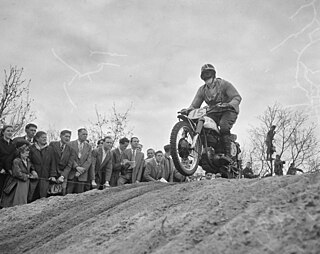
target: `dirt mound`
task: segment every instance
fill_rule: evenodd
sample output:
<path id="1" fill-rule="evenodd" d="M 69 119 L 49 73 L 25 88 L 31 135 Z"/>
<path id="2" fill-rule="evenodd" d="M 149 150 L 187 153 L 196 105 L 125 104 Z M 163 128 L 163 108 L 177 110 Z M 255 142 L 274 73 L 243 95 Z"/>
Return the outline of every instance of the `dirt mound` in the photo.
<path id="1" fill-rule="evenodd" d="M 234 180 L 220 179 L 180 184 L 147 183 L 130 185 L 99 191 L 95 190 L 79 195 L 70 195 L 39 200 L 31 204 L 0 210 L 0 253 L 50 253 L 54 252 L 65 253 L 258 253 L 320 253 L 320 174 L 306 175 L 288 176 L 249 180 L 249 179 Z"/>

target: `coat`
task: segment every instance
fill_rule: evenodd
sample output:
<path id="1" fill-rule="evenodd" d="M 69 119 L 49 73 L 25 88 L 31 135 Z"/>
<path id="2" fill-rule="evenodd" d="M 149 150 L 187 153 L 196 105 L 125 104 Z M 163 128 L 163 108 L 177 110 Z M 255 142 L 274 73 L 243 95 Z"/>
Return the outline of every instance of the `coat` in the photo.
<path id="1" fill-rule="evenodd" d="M 103 161 L 102 162 L 103 153 L 102 149 L 105 149 L 102 147 L 95 149 L 92 152 L 92 171 L 94 175 L 96 180 L 98 184 L 104 184 L 106 180 L 107 181 L 109 182 L 111 178 L 112 170 L 112 160 L 111 151 L 106 151 L 106 155 Z"/>
<path id="2" fill-rule="evenodd" d="M 92 153 L 92 147 L 86 142 L 83 143 L 83 148 L 80 159 L 78 155 L 79 151 L 78 142 L 77 140 L 69 142 L 70 147 L 74 150 L 74 161 L 71 170 L 69 174 L 68 179 L 73 179 L 75 176 L 75 174 L 78 170 L 75 168 L 79 166 L 84 168 L 84 170 L 79 171 L 80 175 L 78 178 L 79 181 L 87 181 L 88 177 L 88 172 L 92 162 L 92 157 L 91 159 Z"/>
<path id="3" fill-rule="evenodd" d="M 10 207 L 12 206 L 26 204 L 28 195 L 29 183 L 29 176 L 32 169 L 32 166 L 29 160 L 27 160 L 27 164 L 24 163 L 20 157 L 14 159 L 13 163 L 12 172 L 12 176 L 9 176 L 4 187 L 1 200 L 1 207 Z"/>
<path id="4" fill-rule="evenodd" d="M 164 173 L 164 163 L 157 163 L 155 159 L 150 159 L 146 164 L 144 174 L 144 180 L 149 181 L 153 181 L 155 182 L 162 178 Z"/>
<path id="5" fill-rule="evenodd" d="M 74 151 L 67 143 L 62 153 L 60 147 L 60 141 L 54 141 L 49 144 L 52 150 L 51 155 L 51 166 L 49 174 L 50 177 L 56 177 L 63 176 L 67 180 L 73 164 L 75 157 Z"/>
<path id="6" fill-rule="evenodd" d="M 34 192 L 39 184 L 39 193 L 35 193 L 38 198 L 46 197 L 47 195 L 47 191 L 49 186 L 49 182 L 48 181 L 51 164 L 52 147 L 48 146 L 45 147 L 41 149 L 35 144 L 30 147 L 30 161 L 32 164 L 34 169 L 37 173 L 40 179 L 39 180 L 35 179 L 30 181 L 29 192 L 29 201 L 33 201 Z"/>
<path id="7" fill-rule="evenodd" d="M 169 156 L 164 155 L 163 160 L 164 167 L 163 178 L 168 182 L 173 182 L 173 173 L 175 168 L 174 165 L 172 158 Z"/>
<path id="8" fill-rule="evenodd" d="M 123 152 L 120 153 L 120 152 L 119 148 L 116 148 L 111 151 L 112 159 L 112 173 L 110 181 L 110 185 L 113 186 L 117 186 L 117 183 L 121 170 L 123 170 L 123 166 L 121 165 L 123 154 Z"/>
<path id="9" fill-rule="evenodd" d="M 134 183 L 137 181 L 141 181 L 143 169 L 145 164 L 144 155 L 142 152 L 138 151 L 136 151 L 136 155 L 135 160 L 136 164 L 132 171 L 132 183 Z M 133 159 L 133 155 L 132 150 L 131 148 L 127 149 L 123 152 L 123 160 L 126 159 L 130 161 L 134 160 Z"/>

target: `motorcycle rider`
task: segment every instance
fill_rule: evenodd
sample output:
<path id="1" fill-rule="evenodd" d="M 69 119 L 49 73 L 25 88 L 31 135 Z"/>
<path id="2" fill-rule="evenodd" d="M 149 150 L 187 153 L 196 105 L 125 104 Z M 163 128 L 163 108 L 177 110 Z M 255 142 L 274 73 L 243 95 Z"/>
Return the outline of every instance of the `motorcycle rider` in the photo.
<path id="1" fill-rule="evenodd" d="M 201 69 L 201 73 L 200 77 L 205 83 L 198 90 L 189 108 L 179 111 L 186 114 L 192 110 L 201 107 L 204 100 L 207 103 L 209 111 L 212 110 L 207 116 L 211 118 L 217 123 L 220 128 L 221 138 L 222 144 L 224 148 L 224 152 L 225 156 L 231 158 L 230 149 L 231 151 L 231 134 L 230 130 L 236 121 L 239 111 L 239 105 L 242 99 L 240 95 L 234 86 L 229 82 L 221 78 L 216 78 L 216 72 L 215 67 L 211 64 L 204 64 Z"/>

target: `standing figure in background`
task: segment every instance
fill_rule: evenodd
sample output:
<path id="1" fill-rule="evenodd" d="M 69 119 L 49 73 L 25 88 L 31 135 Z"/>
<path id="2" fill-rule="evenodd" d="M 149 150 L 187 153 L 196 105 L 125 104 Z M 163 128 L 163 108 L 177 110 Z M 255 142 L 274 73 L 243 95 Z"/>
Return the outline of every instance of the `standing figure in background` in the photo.
<path id="1" fill-rule="evenodd" d="M 273 140 L 275 135 L 275 130 L 276 126 L 274 125 L 273 124 L 267 134 L 266 140 L 265 142 L 267 146 L 267 160 L 272 160 L 272 155 L 276 150 L 273 144 Z"/>
<path id="2" fill-rule="evenodd" d="M 283 161 L 280 159 L 280 155 L 276 155 L 276 158 L 274 162 L 274 169 L 275 175 L 280 176 L 284 175 L 283 174 L 283 166 L 285 163 L 285 161 Z"/>
<path id="3" fill-rule="evenodd" d="M 12 163 L 15 156 L 15 150 L 16 152 L 15 145 L 12 140 L 13 132 L 13 126 L 11 125 L 4 125 L 0 133 L 0 195 L 1 197 L 2 190 L 7 179 L 8 175 L 12 174 Z"/>
<path id="4" fill-rule="evenodd" d="M 110 186 L 113 187 L 117 186 L 117 184 L 120 174 L 120 172 L 124 169 L 122 163 L 122 157 L 123 153 L 126 149 L 128 146 L 130 141 L 125 137 L 119 140 L 119 146 L 111 151 L 112 159 L 112 173 L 110 181 Z"/>
<path id="5" fill-rule="evenodd" d="M 30 148 L 30 161 L 38 175 L 40 179 L 32 179 L 29 184 L 28 203 L 32 202 L 40 198 L 47 197 L 47 193 L 49 185 L 48 178 L 49 180 L 49 175 L 51 163 L 51 152 L 52 147 L 49 147 L 47 143 L 47 134 L 42 131 L 38 131 L 34 137 L 34 144 Z"/>

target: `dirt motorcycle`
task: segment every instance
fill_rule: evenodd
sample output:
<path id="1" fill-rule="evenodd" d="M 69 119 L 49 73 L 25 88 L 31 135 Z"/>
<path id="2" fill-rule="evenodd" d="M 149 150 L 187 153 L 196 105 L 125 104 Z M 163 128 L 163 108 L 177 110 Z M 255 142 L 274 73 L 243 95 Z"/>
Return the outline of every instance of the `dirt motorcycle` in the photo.
<path id="1" fill-rule="evenodd" d="M 221 140 L 220 130 L 216 122 L 211 118 L 208 115 L 215 112 L 222 112 L 228 110 L 233 110 L 228 106 L 219 104 L 209 110 L 207 107 L 192 110 L 189 112 L 178 112 L 178 116 L 179 122 L 176 123 L 171 132 L 170 141 L 172 159 L 177 170 L 182 174 L 186 176 L 192 176 L 200 165 L 206 173 L 220 173 L 223 178 L 235 178 L 239 175 L 241 164 L 239 160 L 240 147 L 236 140 L 236 135 L 231 134 L 231 151 L 230 149 L 231 159 L 229 156 L 225 156 L 223 144 Z"/>

